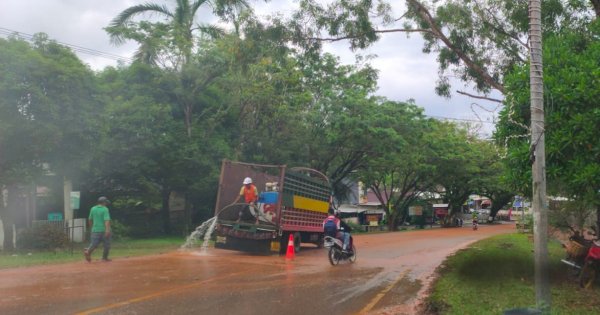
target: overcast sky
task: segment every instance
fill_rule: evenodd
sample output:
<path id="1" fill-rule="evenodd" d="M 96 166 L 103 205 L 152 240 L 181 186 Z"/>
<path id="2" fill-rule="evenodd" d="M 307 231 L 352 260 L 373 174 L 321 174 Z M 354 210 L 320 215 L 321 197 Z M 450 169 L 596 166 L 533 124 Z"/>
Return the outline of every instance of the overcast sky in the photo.
<path id="1" fill-rule="evenodd" d="M 486 122 L 482 124 L 482 136 L 489 136 L 494 127 L 491 123 L 496 115 L 471 104 L 476 103 L 492 111 L 498 104 L 482 101 L 478 101 L 453 93 L 451 100 L 435 95 L 434 89 L 437 78 L 437 64 L 434 56 L 421 53 L 422 41 L 419 35 L 414 35 L 409 38 L 402 34 L 386 34 L 370 48 L 357 52 L 363 55 L 374 55 L 378 56 L 370 63 L 379 71 L 379 94 L 393 100 L 404 101 L 413 98 L 419 106 L 424 107 L 427 115 L 439 117 L 448 117 L 471 120 L 482 120 Z M 131 57 L 136 47 L 132 42 L 117 47 L 110 44 L 109 37 L 103 29 L 109 24 L 110 20 L 127 7 L 150 1 L 142 0 L 0 0 L 0 27 L 28 34 L 44 32 L 51 38 L 61 42 L 110 53 L 125 57 Z M 256 13 L 261 16 L 276 12 L 290 13 L 294 8 L 296 3 L 291 0 L 271 0 L 269 3 L 252 1 Z M 345 41 L 326 45 L 325 51 L 338 55 L 344 63 L 354 63 L 354 54 Z M 116 65 L 116 60 L 79 53 L 79 57 L 94 69 L 101 69 L 108 65 Z M 455 83 L 453 89 L 470 90 L 459 83 Z M 152 0 L 151 2 L 168 4 L 173 0 Z"/>

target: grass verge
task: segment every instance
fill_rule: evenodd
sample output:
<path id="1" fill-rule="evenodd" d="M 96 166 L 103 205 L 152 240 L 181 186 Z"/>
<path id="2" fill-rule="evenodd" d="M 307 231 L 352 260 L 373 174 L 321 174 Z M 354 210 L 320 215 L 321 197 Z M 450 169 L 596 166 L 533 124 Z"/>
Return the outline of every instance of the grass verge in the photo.
<path id="1" fill-rule="evenodd" d="M 11 253 L 0 252 L 0 269 L 60 263 L 79 261 L 84 259 L 82 253 L 87 244 L 86 242 L 81 244 L 75 244 L 72 253 L 70 249 L 53 251 L 18 251 Z M 163 238 L 141 239 L 134 239 L 114 241 L 111 247 L 110 256 L 111 258 L 139 256 L 163 253 L 177 249 L 185 241 L 180 237 L 161 237 Z M 102 254 L 102 243 L 93 254 L 93 259 L 100 259 Z"/>
<path id="2" fill-rule="evenodd" d="M 426 313 L 433 314 L 500 314 L 509 309 L 531 307 L 535 305 L 533 249 L 533 242 L 524 234 L 508 234 L 494 237 L 480 241 L 448 258 L 438 270 L 438 279 L 434 282 L 430 294 L 425 303 Z M 552 301 L 552 314 L 600 314 L 600 288 L 597 284 L 593 289 L 587 290 L 580 289 L 576 280 L 568 276 L 567 267 L 559 261 L 566 254 L 558 241 L 550 241 L 549 246 Z"/>

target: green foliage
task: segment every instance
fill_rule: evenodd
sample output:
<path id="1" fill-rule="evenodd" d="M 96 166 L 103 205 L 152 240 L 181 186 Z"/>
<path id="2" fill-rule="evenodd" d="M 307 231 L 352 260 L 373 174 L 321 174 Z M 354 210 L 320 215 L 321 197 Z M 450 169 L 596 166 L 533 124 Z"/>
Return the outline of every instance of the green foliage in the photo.
<path id="1" fill-rule="evenodd" d="M 0 125 L 3 132 L 0 138 L 0 150 L 2 154 L 0 161 L 0 184 L 24 184 L 43 172 L 42 163 L 51 163 L 54 172 L 73 178 L 88 165 L 94 144 L 99 138 L 99 127 L 96 119 L 101 107 L 96 97 L 95 80 L 91 71 L 69 50 L 51 41 L 43 34 L 35 34 L 35 43 L 31 45 L 16 39 L 0 39 Z"/>
<path id="2" fill-rule="evenodd" d="M 223 0 L 211 1 L 199 0 L 187 1 L 170 1 L 175 3 L 174 8 L 159 3 L 147 3 L 135 5 L 126 9 L 117 15 L 105 29 L 110 34 L 112 43 L 121 44 L 128 40 L 134 40 L 140 45 L 136 54 L 136 59 L 149 64 L 167 66 L 180 70 L 187 65 L 198 48 L 203 35 L 217 36 L 224 32 L 216 26 L 203 23 L 197 20 L 199 10 L 206 7 L 212 8 L 212 13 L 224 20 L 236 19 L 238 15 L 249 7 L 245 0 L 239 0 L 227 1 Z M 136 21 L 137 17 L 152 14 L 163 20 L 158 22 Z"/>
<path id="3" fill-rule="evenodd" d="M 449 205 L 451 215 L 459 213 L 470 195 L 476 193 L 484 195 L 490 187 L 495 186 L 502 170 L 495 167 L 498 156 L 497 148 L 492 144 L 471 135 L 465 128 L 457 128 L 451 124 L 441 123 L 435 131 L 435 136 L 433 162 L 435 166 L 435 183 L 444 189 L 438 192 Z"/>
<path id="4" fill-rule="evenodd" d="M 131 227 L 124 224 L 117 220 L 111 220 L 111 237 L 116 240 L 128 239 L 131 234 Z"/>
<path id="5" fill-rule="evenodd" d="M 600 24 L 594 23 L 584 32 L 565 32 L 560 35 L 550 36 L 545 40 L 544 53 L 544 72 L 546 123 L 545 133 L 548 188 L 549 194 L 597 203 L 600 196 L 600 146 L 597 141 L 600 136 L 600 112 L 597 102 L 600 97 L 600 90 L 596 88 L 596 82 L 600 82 L 600 44 L 597 39 L 600 33 Z M 529 88 L 523 88 L 529 81 L 528 66 L 516 67 L 507 79 L 507 105 L 500 115 L 500 119 L 495 136 L 500 143 L 506 143 L 508 147 L 506 162 L 508 173 L 508 182 L 519 192 L 529 194 L 531 181 L 529 139 L 520 136 L 527 132 L 519 125 L 530 125 L 529 96 Z"/>
<path id="6" fill-rule="evenodd" d="M 375 154 L 370 154 L 369 159 L 359 173 L 359 178 L 372 190 L 383 205 L 387 215 L 390 229 L 395 229 L 399 223 L 408 215 L 408 206 L 414 202 L 419 196 L 423 192 L 433 188 L 434 166 L 432 162 L 432 156 L 437 153 L 431 149 L 435 146 L 430 142 L 439 139 L 430 137 L 435 122 L 424 117 L 422 110 L 412 103 L 399 103 L 386 101 L 379 105 L 374 112 L 372 132 L 370 136 Z"/>
<path id="7" fill-rule="evenodd" d="M 514 66 L 526 64 L 528 51 L 527 38 L 529 17 L 527 3 L 501 0 L 481 1 L 437 1 L 407 0 L 401 12 L 394 12 L 396 3 L 387 1 L 339 0 L 324 3 L 312 0 L 300 1 L 300 8 L 288 23 L 293 37 L 309 50 L 320 50 L 322 41 L 347 40 L 352 49 L 363 49 L 378 41 L 383 33 L 420 33 L 424 40 L 423 53 L 437 53 L 440 77 L 436 89 L 437 94 L 449 97 L 451 92 L 450 77 L 454 77 L 466 83 L 474 84 L 475 89 L 483 93 L 487 93 L 494 89 L 503 92 L 504 77 Z M 565 30 L 581 29 L 593 19 L 594 13 L 589 0 L 544 0 L 542 7 L 543 30 L 545 34 L 555 34 Z"/>
<path id="8" fill-rule="evenodd" d="M 362 233 L 365 232 L 364 226 L 361 225 L 353 222 L 346 222 L 346 223 L 352 230 L 352 234 Z"/>
<path id="9" fill-rule="evenodd" d="M 17 248 L 20 249 L 47 250 L 53 250 L 67 247 L 69 243 L 69 239 L 67 234 L 64 229 L 51 225 L 40 225 L 32 228 L 28 228 L 20 232 L 17 238 Z"/>
<path id="10" fill-rule="evenodd" d="M 439 278 L 434 282 L 432 292 L 426 303 L 430 310 L 442 314 L 498 314 L 510 309 L 535 306 L 533 270 L 533 245 L 526 235 L 515 234 L 497 236 L 478 242 L 448 258 L 439 270 Z M 557 241 L 549 243 L 552 296 L 552 314 L 596 314 L 600 309 L 600 289 L 580 290 L 577 283 L 569 277 L 565 265 L 559 261 L 564 258 L 564 250 Z"/>
<path id="11" fill-rule="evenodd" d="M 596 210 L 592 208 L 590 204 L 580 200 L 573 200 L 569 201 L 559 201 L 551 203 L 548 216 L 549 222 L 552 226 L 557 228 L 564 232 L 572 234 L 577 233 L 581 235 L 585 235 L 584 231 L 589 227 Z"/>
<path id="12" fill-rule="evenodd" d="M 401 192 L 383 200 L 391 211 L 390 224 L 397 224 L 419 193 L 437 187 L 445 187 L 445 198 L 460 207 L 464 194 L 473 192 L 491 176 L 485 165 L 491 164 L 493 150 L 458 126 L 424 118 L 423 109 L 412 102 L 395 102 L 376 96 L 377 71 L 370 66 L 368 58 L 358 57 L 355 64 L 343 65 L 336 56 L 315 52 L 304 54 L 295 46 L 285 43 L 287 34 L 281 25 L 265 25 L 250 14 L 237 16 L 225 7 L 218 9 L 236 24 L 236 33 L 221 33 L 219 38 L 201 37 L 195 32 L 188 38 L 179 38 L 179 32 L 194 20 L 194 11 L 182 1 L 181 20 L 164 12 L 171 9 L 148 4 L 125 11 L 108 31 L 116 39 L 133 39 L 147 46 L 145 61 L 93 73 L 79 62 L 71 52 L 42 37 L 33 45 L 17 40 L 1 40 L 0 92 L 8 97 L 0 98 L 0 144 L 3 154 L 0 164 L 0 186 L 16 182 L 28 183 L 41 177 L 43 163 L 51 162 L 50 169 L 77 180 L 84 195 L 109 195 L 115 201 L 113 215 L 130 228 L 132 235 L 171 231 L 170 197 L 175 193 L 184 198 L 183 229 L 213 214 L 221 158 L 226 158 L 252 162 L 313 167 L 331 177 L 336 197 L 346 194 L 348 179 L 361 179 L 381 194 L 391 190 Z M 161 11 L 169 18 L 162 22 L 135 21 L 130 19 L 144 12 Z M 152 64 L 149 59 L 174 57 L 171 64 Z M 31 104 L 22 102 L 29 94 L 33 97 Z M 27 81 L 18 83 L 22 73 Z"/>

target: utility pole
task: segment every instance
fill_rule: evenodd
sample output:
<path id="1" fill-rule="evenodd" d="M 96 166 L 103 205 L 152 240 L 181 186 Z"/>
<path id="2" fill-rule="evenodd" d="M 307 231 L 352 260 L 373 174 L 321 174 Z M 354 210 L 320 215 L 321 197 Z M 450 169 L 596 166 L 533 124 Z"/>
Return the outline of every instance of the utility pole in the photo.
<path id="1" fill-rule="evenodd" d="M 529 0 L 529 17 L 530 29 L 529 33 L 530 45 L 530 89 L 531 133 L 532 183 L 533 190 L 532 201 L 534 224 L 534 242 L 535 290 L 537 307 L 541 309 L 546 313 L 550 312 L 551 298 L 549 280 L 549 267 L 547 241 L 548 235 L 548 206 L 546 192 L 545 153 L 545 137 L 543 87 L 542 35 L 541 24 L 541 0 Z"/>

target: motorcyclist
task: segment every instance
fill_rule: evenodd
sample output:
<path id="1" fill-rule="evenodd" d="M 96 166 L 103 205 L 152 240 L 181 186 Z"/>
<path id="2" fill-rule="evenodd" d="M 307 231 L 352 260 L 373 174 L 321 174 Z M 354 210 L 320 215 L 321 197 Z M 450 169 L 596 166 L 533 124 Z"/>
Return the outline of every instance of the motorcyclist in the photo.
<path id="1" fill-rule="evenodd" d="M 343 241 L 343 245 L 342 249 L 344 252 L 348 252 L 350 247 L 351 234 L 350 233 L 352 229 L 344 221 L 340 219 L 340 213 L 334 211 L 331 207 L 329 210 L 329 216 L 324 220 L 323 225 L 325 235 L 329 236 L 334 237 Z"/>

